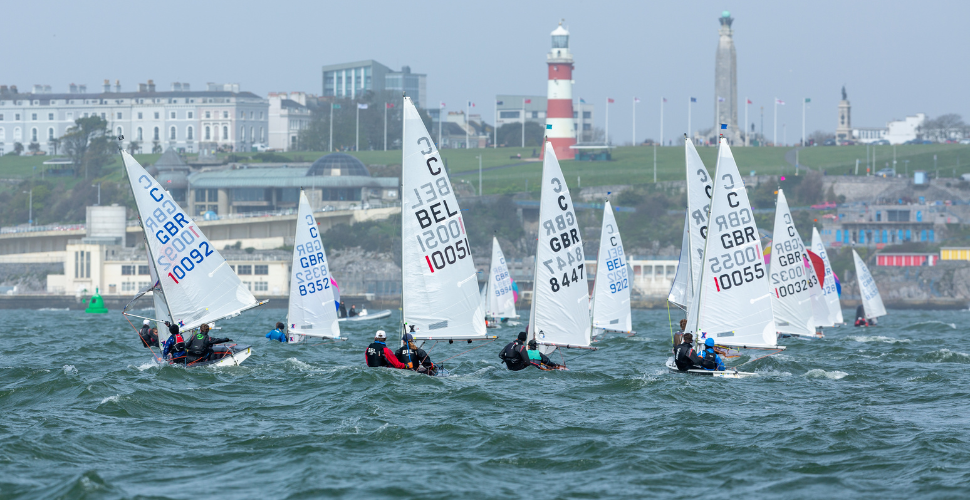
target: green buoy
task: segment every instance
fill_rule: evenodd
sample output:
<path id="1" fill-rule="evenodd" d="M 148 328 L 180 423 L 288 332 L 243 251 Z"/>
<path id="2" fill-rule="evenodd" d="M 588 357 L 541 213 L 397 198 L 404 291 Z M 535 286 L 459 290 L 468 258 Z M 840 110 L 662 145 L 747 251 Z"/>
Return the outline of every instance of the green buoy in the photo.
<path id="1" fill-rule="evenodd" d="M 102 298 L 99 293 L 99 289 L 96 287 L 96 292 L 90 299 L 88 303 L 88 307 L 86 308 L 85 313 L 98 314 L 104 314 L 109 312 L 105 306 Z"/>

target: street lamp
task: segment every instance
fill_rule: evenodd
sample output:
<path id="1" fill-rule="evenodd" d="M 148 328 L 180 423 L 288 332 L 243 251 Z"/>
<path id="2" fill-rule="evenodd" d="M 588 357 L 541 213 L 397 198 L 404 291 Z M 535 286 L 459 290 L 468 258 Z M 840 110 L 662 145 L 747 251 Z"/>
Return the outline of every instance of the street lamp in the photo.
<path id="1" fill-rule="evenodd" d="M 94 187 L 96 186 L 98 189 L 98 201 L 97 205 L 100 206 L 101 202 L 101 184 L 100 182 L 91 186 Z"/>
<path id="2" fill-rule="evenodd" d="M 29 198 L 28 207 L 29 211 L 28 222 L 28 227 L 32 227 L 32 191 L 33 187 L 28 191 L 23 191 L 24 195 L 29 193 Z"/>
<path id="3" fill-rule="evenodd" d="M 482 155 L 478 155 L 477 158 L 479 161 L 479 197 L 483 196 L 482 195 Z"/>
<path id="4" fill-rule="evenodd" d="M 911 161 L 907 159 L 908 160 L 904 160 L 905 176 L 908 177 L 908 163 Z"/>

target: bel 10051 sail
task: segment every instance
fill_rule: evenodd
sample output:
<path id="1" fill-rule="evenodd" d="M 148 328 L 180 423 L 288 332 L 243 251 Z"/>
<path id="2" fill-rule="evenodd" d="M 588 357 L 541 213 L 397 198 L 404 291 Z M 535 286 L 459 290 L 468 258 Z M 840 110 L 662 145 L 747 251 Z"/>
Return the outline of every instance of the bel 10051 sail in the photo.
<path id="1" fill-rule="evenodd" d="M 773 347 L 777 345 L 775 324 L 772 312 L 768 275 L 763 262 L 760 238 L 743 181 L 726 140 L 722 138 L 720 142 L 704 258 L 700 280 L 699 293 L 688 312 L 688 331 L 698 331 L 698 338 L 713 338 L 717 343 L 730 346 Z"/>
<path id="2" fill-rule="evenodd" d="M 533 314 L 530 320 L 530 333 L 543 347 L 545 353 L 551 352 L 550 346 L 565 345 L 581 347 L 590 345 L 591 333 L 589 310 L 589 296 L 582 239 L 569 191 L 551 143 L 546 142 L 543 165 L 533 300 Z"/>
<path id="3" fill-rule="evenodd" d="M 123 151 L 122 155 L 143 227 L 151 261 L 157 273 L 172 319 L 186 330 L 236 314 L 259 304 L 252 294 L 185 211 L 174 201 L 166 190 L 129 154 Z"/>
<path id="4" fill-rule="evenodd" d="M 402 270 L 403 320 L 406 325 L 418 327 L 414 339 L 480 339 L 486 336 L 485 316 L 478 286 L 477 274 L 472 258 L 462 215 L 445 167 L 425 125 L 410 99 L 404 97 L 404 119 L 402 177 Z"/>
<path id="5" fill-rule="evenodd" d="M 287 324 L 287 330 L 291 341 L 300 342 L 308 336 L 316 337 L 339 338 L 340 334 L 336 305 L 329 266 L 316 221 L 305 193 L 301 189 L 294 245 Z"/>
<path id="6" fill-rule="evenodd" d="M 627 261 L 611 204 L 607 200 L 604 209 L 594 285 L 592 313 L 592 326 L 596 328 L 627 333 L 632 332 L 632 321 L 630 303 L 630 278 L 627 267 Z"/>

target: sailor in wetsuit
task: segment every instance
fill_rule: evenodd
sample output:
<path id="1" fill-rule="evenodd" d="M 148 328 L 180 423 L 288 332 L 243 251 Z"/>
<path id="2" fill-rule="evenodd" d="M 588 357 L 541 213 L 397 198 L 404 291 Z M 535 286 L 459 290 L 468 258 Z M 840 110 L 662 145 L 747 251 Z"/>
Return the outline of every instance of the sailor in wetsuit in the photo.
<path id="1" fill-rule="evenodd" d="M 537 349 L 537 343 L 535 339 L 531 339 L 528 344 L 528 349 L 526 352 L 530 364 L 542 370 L 560 369 L 560 365 L 553 362 L 544 354 Z"/>
<path id="2" fill-rule="evenodd" d="M 288 341 L 285 331 L 286 329 L 285 325 L 281 322 L 277 322 L 275 329 L 267 333 L 265 337 L 271 340 L 275 340 L 284 343 Z"/>
<path id="3" fill-rule="evenodd" d="M 710 371 L 725 371 L 725 366 L 715 349 L 715 341 L 711 338 L 705 339 L 705 348 L 700 354 L 700 358 L 694 361 L 699 368 Z"/>
<path id="4" fill-rule="evenodd" d="M 165 343 L 163 354 L 164 357 L 174 363 L 184 364 L 186 355 L 185 348 L 185 343 L 182 335 L 179 331 L 179 327 L 176 325 L 169 325 L 170 336 Z"/>
<path id="5" fill-rule="evenodd" d="M 415 345 L 412 333 L 405 333 L 402 338 L 404 344 L 395 353 L 397 359 L 408 369 L 434 376 L 437 371 L 436 367 L 430 358 L 427 352 Z M 413 324 L 410 331 L 414 331 Z"/>
<path id="6" fill-rule="evenodd" d="M 698 356 L 694 353 L 692 342 L 693 338 L 691 333 L 682 333 L 682 342 L 674 348 L 674 361 L 679 371 L 686 371 L 695 367 L 693 360 Z"/>
<path id="7" fill-rule="evenodd" d="M 339 305 L 338 314 L 338 318 L 344 318 L 348 317 L 348 315 L 346 307 L 343 301 L 341 301 Z"/>
<path id="8" fill-rule="evenodd" d="M 510 371 L 518 371 L 531 366 L 526 351 L 527 332 L 519 332 L 517 339 L 507 345 L 500 353 L 499 357 Z"/>
<path id="9" fill-rule="evenodd" d="M 408 367 L 400 362 L 394 354 L 386 345 L 386 333 L 382 330 L 377 330 L 375 337 L 374 342 L 369 345 L 365 352 L 365 360 L 368 367 L 390 367 L 403 369 Z"/>
<path id="10" fill-rule="evenodd" d="M 157 334 L 153 334 L 152 330 L 150 326 L 150 320 L 146 319 L 143 322 L 143 326 L 139 332 L 139 336 L 144 346 L 148 348 L 154 347 L 158 347 L 158 338 Z"/>
<path id="11" fill-rule="evenodd" d="M 358 312 L 356 309 L 355 305 L 352 305 L 350 310 L 349 313 L 349 317 L 354 317 L 358 316 Z"/>
<path id="12" fill-rule="evenodd" d="M 856 318 L 854 326 L 859 327 L 865 327 L 870 326 L 870 323 L 865 316 L 865 311 L 863 305 L 858 305 L 856 313 Z"/>
<path id="13" fill-rule="evenodd" d="M 190 339 L 186 343 L 186 356 L 187 364 L 206 361 L 210 359 L 213 353 L 212 345 L 228 342 L 232 342 L 232 339 L 226 338 L 211 338 L 208 333 L 211 327 L 207 324 L 202 324 L 199 328 L 199 332 L 194 335 L 190 335 Z"/>

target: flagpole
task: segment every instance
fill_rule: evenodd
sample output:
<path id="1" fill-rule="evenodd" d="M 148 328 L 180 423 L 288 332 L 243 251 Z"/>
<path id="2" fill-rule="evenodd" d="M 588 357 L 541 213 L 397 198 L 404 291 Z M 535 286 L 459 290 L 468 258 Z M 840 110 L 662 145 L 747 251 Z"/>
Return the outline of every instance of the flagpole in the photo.
<path id="1" fill-rule="evenodd" d="M 685 140 L 692 140 L 691 135 L 691 107 L 692 101 L 690 97 L 689 96 L 688 107 L 688 129 L 687 136 Z"/>
<path id="2" fill-rule="evenodd" d="M 498 113 L 497 108 L 498 102 L 496 99 L 495 104 L 494 124 L 493 127 L 493 149 L 497 148 L 497 132 L 498 124 L 497 126 L 498 117 Z"/>
<path id="3" fill-rule="evenodd" d="M 467 101 L 466 106 L 466 113 L 465 117 L 466 121 L 466 128 L 465 126 L 466 134 L 466 138 L 465 149 L 470 149 L 469 138 L 469 128 L 470 124 L 469 120 L 470 108 L 470 101 Z"/>
<path id="4" fill-rule="evenodd" d="M 439 105 L 439 113 L 438 142 L 437 146 L 440 150 L 441 146 L 442 126 L 442 111 L 445 109 L 443 105 Z"/>
<path id="5" fill-rule="evenodd" d="M 744 136 L 744 144 L 747 148 L 750 144 L 749 140 L 748 119 L 748 115 L 749 99 L 745 97 L 745 113 Z"/>
<path id="6" fill-rule="evenodd" d="M 804 147 L 805 145 L 805 125 L 806 121 L 805 120 L 806 106 L 807 98 L 803 98 L 802 129 L 802 135 L 801 146 Z"/>
<path id="7" fill-rule="evenodd" d="M 632 145 L 636 146 L 636 135 L 635 131 L 636 125 L 636 98 L 634 98 L 632 108 L 633 112 L 632 131 L 633 141 Z"/>
<path id="8" fill-rule="evenodd" d="M 721 124 L 719 108 L 720 106 L 720 96 L 716 96 L 716 117 L 715 130 L 720 131 L 720 124 Z"/>
<path id="9" fill-rule="evenodd" d="M 389 103 L 385 102 L 384 124 L 384 151 L 388 150 L 387 149 L 387 114 L 388 104 Z"/>
<path id="10" fill-rule="evenodd" d="M 778 98 L 775 98 L 774 105 L 773 131 L 773 145 L 777 148 L 777 112 Z"/>
<path id="11" fill-rule="evenodd" d="M 663 113 L 664 115 L 664 106 L 665 100 L 662 96 L 661 101 L 660 124 L 660 145 L 663 146 L 664 142 L 664 129 L 663 124 L 664 118 Z"/>
<path id="12" fill-rule="evenodd" d="M 580 143 L 584 142 L 585 137 L 584 136 L 584 128 L 583 130 L 584 123 L 583 106 L 583 102 L 581 98 L 578 104 L 579 110 L 579 125 L 577 133 L 577 142 Z"/>
<path id="13" fill-rule="evenodd" d="M 332 140 L 333 134 L 333 114 L 334 104 L 331 100 L 330 114 L 329 133 L 329 151 L 332 152 L 333 150 Z"/>
<path id="14" fill-rule="evenodd" d="M 359 151 L 359 117 L 360 103 L 357 103 L 356 122 L 356 138 L 355 151 Z"/>
<path id="15" fill-rule="evenodd" d="M 605 124 L 605 141 L 608 146 L 610 144 L 609 139 L 608 131 L 609 125 L 609 97 L 606 101 Z"/>

